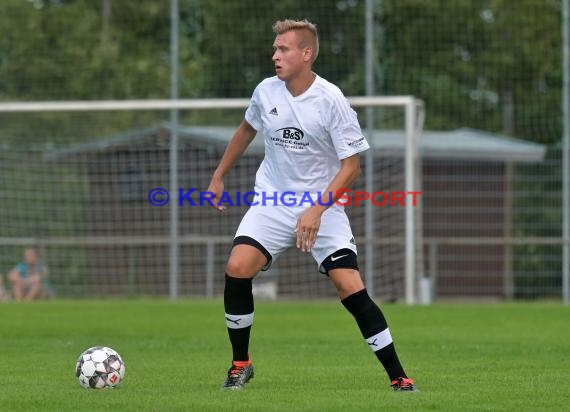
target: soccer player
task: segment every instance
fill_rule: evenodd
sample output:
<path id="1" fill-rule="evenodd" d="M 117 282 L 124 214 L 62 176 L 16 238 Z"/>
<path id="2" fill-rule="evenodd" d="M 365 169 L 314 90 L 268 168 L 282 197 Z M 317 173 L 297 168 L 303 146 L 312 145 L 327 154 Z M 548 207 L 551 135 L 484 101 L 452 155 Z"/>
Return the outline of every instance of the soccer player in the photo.
<path id="1" fill-rule="evenodd" d="M 399 391 L 415 391 L 414 381 L 408 378 L 398 358 L 385 317 L 367 293 L 358 270 L 356 248 L 350 225 L 343 207 L 337 204 L 339 189 L 348 188 L 360 174 L 360 153 L 370 148 L 360 129 L 357 117 L 339 88 L 314 73 L 311 68 L 320 50 L 316 26 L 308 21 L 282 20 L 272 25 L 275 33 L 273 60 L 276 76 L 263 80 L 255 89 L 244 119 L 230 141 L 211 180 L 208 191 L 213 192 L 215 207 L 222 212 L 224 205 L 218 203 L 224 191 L 223 179 L 257 134 L 261 134 L 265 141 L 265 156 L 256 174 L 255 192 L 269 194 L 269 205 L 264 205 L 260 196 L 258 206 L 252 205 L 244 216 L 236 232 L 226 269 L 224 297 L 225 316 L 234 359 L 222 388 L 239 391 L 254 376 L 254 370 L 248 352 L 250 333 L 254 317 L 254 303 L 252 293 L 252 279 L 262 270 L 266 270 L 283 251 L 294 245 L 303 252 L 310 252 L 318 265 L 319 271 L 331 279 L 345 308 L 353 315 L 364 338 L 387 372 L 392 388 Z M 274 205 L 273 194 L 277 193 L 277 199 L 285 192 L 293 192 L 299 197 L 308 194 L 315 202 L 300 202 L 294 206 Z"/>

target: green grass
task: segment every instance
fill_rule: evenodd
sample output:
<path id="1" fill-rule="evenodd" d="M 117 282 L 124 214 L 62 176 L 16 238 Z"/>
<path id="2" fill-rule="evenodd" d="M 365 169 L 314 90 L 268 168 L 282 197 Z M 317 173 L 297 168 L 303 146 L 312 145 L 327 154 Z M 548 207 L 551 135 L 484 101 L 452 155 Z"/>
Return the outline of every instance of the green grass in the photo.
<path id="1" fill-rule="evenodd" d="M 297 302 L 257 303 L 251 348 L 257 377 L 241 392 L 229 393 L 218 390 L 231 359 L 221 301 L 97 301 L 58 301 L 27 304 L 0 304 L 0 410 L 5 411 L 112 411 L 281 411 L 365 411 L 370 410 L 401 411 L 482 411 L 553 411 L 567 409 L 570 396 L 570 308 L 557 304 L 438 305 L 428 307 L 410 307 L 383 304 L 402 362 L 421 390 L 417 393 L 394 393 L 389 389 L 387 377 L 361 337 L 350 315 L 336 302 L 301 303 Z M 74 375 L 75 360 L 83 350 L 94 345 L 108 345 L 122 354 L 127 367 L 125 381 L 116 390 L 87 390 L 80 387 Z"/>

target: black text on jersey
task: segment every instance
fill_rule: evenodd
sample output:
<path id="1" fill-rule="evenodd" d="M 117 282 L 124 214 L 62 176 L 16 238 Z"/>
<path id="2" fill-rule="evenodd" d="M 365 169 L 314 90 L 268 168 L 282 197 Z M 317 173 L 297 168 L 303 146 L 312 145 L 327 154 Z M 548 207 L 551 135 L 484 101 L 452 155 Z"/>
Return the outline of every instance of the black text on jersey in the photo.
<path id="1" fill-rule="evenodd" d="M 277 132 L 282 131 L 282 138 L 287 139 L 301 140 L 304 136 L 304 132 L 301 130 L 297 128 L 293 127 L 285 127 L 287 128 L 282 128 L 275 131 Z"/>

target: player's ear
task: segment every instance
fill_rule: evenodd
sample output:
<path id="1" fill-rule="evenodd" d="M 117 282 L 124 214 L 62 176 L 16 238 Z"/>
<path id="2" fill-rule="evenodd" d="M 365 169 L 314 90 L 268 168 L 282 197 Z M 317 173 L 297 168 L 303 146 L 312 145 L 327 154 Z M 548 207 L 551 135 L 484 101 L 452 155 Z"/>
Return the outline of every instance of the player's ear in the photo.
<path id="1" fill-rule="evenodd" d="M 310 46 L 308 46 L 304 48 L 303 57 L 303 59 L 305 62 L 310 61 L 312 60 L 313 52 L 313 48 Z"/>

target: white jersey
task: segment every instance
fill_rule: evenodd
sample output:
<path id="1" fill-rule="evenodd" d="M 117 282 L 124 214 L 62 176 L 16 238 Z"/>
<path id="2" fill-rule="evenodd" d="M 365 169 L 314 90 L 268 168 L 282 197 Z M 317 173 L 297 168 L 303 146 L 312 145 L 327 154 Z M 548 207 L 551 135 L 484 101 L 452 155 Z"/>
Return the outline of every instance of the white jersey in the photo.
<path id="1" fill-rule="evenodd" d="M 329 184 L 340 169 L 340 161 L 357 153 L 367 150 L 369 146 L 362 133 L 356 114 L 338 87 L 318 76 L 307 91 L 296 97 L 292 96 L 286 87 L 285 82 L 275 76 L 264 80 L 256 87 L 245 115 L 245 120 L 259 133 L 263 136 L 265 144 L 265 157 L 256 174 L 255 191 L 260 192 L 276 193 L 295 192 L 298 196 L 309 192 L 313 198 L 319 192 L 324 192 Z"/>

